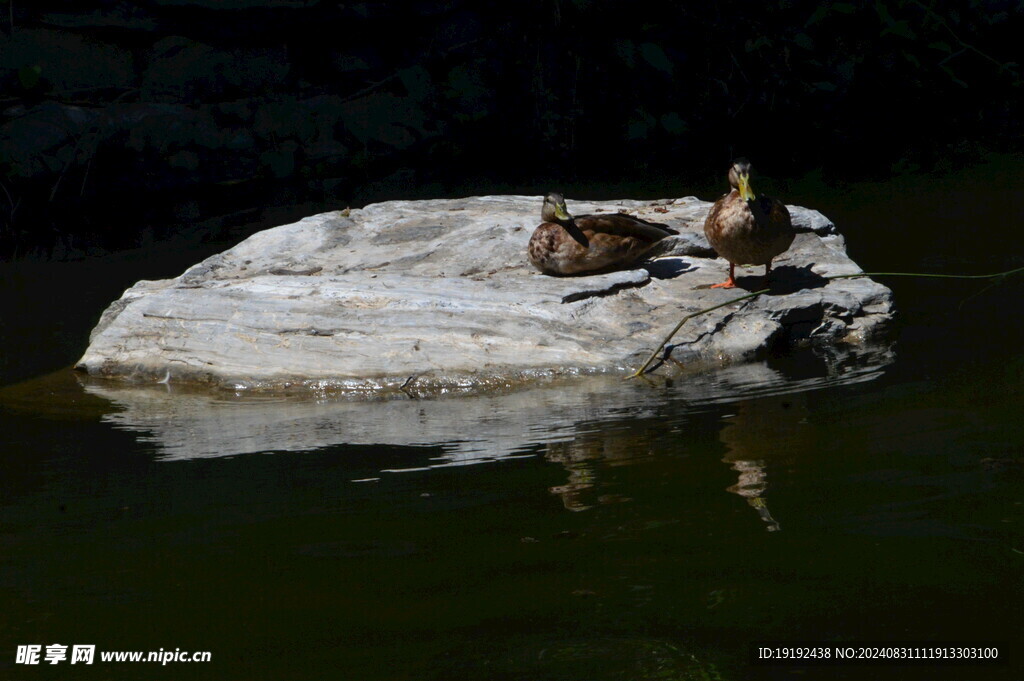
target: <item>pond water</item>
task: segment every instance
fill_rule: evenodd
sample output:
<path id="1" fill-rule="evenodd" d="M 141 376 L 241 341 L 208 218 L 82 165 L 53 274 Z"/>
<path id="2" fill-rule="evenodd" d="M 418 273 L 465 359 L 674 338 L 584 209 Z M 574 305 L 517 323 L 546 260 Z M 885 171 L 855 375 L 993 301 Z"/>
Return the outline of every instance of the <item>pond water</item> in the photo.
<path id="1" fill-rule="evenodd" d="M 95 644 L 98 651 L 211 651 L 210 663 L 57 665 L 62 679 L 640 679 L 1020 679 L 1024 592 L 1024 433 L 1023 278 L 991 283 L 891 279 L 901 317 L 893 342 L 852 354 L 802 351 L 705 375 L 646 382 L 594 378 L 482 396 L 366 402 L 212 395 L 172 386 L 126 387 L 49 369 L 73 361 L 99 311 L 135 278 L 174 275 L 201 254 L 169 253 L 158 265 L 122 254 L 83 262 L 7 266 L 2 286 L 15 311 L 4 315 L 0 401 L 0 677 L 27 678 L 46 671 L 14 665 L 18 644 Z M 812 180 L 785 187 L 789 201 L 818 208 L 835 220 L 865 269 L 976 273 L 1020 267 L 1024 209 L 1013 183 L 1024 163 L 1006 158 L 949 176 L 827 187 Z M 760 641 L 821 641 L 852 646 L 866 641 L 965 642 L 999 646 L 1004 661 L 997 666 L 751 666 L 751 646 Z M 73 297 L 33 285 L 41 278 L 80 283 Z"/>

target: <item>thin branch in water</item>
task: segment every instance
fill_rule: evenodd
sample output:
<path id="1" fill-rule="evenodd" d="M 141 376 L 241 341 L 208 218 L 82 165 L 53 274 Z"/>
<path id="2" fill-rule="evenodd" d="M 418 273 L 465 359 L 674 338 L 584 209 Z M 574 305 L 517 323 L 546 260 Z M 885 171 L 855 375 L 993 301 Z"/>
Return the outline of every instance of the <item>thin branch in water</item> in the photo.
<path id="1" fill-rule="evenodd" d="M 1024 266 L 999 273 L 978 275 L 964 275 L 921 273 L 891 272 L 863 272 L 854 274 L 836 275 L 822 277 L 827 280 L 831 280 L 889 276 L 898 277 L 973 280 L 997 280 L 1006 278 L 1024 271 Z M 679 322 L 650 355 L 644 364 L 632 374 L 626 377 L 627 380 L 643 376 L 645 372 L 659 354 L 668 344 L 679 330 L 688 320 L 727 306 L 736 303 L 755 298 L 771 290 L 765 288 L 686 315 Z"/>
<path id="2" fill-rule="evenodd" d="M 958 313 L 962 311 L 965 305 L 972 300 L 982 295 L 991 289 L 997 286 L 1000 282 L 997 280 L 992 280 L 983 287 L 960 301 L 957 309 Z"/>
<path id="3" fill-rule="evenodd" d="M 700 310 L 686 316 L 679 322 L 659 345 L 651 354 L 643 365 L 633 374 L 628 377 L 630 379 L 641 376 L 654 360 L 661 351 L 681 328 L 686 321 L 693 318 L 735 303 L 754 298 L 769 291 L 771 289 L 761 289 L 761 290 L 741 296 L 711 307 Z"/>

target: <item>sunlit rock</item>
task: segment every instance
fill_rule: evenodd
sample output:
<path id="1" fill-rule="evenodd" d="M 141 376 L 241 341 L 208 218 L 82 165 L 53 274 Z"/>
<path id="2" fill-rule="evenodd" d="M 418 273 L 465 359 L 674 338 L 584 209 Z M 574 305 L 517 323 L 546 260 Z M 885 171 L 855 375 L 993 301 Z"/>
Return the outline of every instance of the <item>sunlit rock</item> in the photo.
<path id="1" fill-rule="evenodd" d="M 551 376 L 624 371 L 638 366 L 682 316 L 729 301 L 747 291 L 708 288 L 725 277 L 726 261 L 713 258 L 701 230 L 709 204 L 690 197 L 669 201 L 570 202 L 575 213 L 625 210 L 681 231 L 663 242 L 654 260 L 641 267 L 591 276 L 558 278 L 539 274 L 526 261 L 525 247 L 539 216 L 539 197 L 492 196 L 462 199 L 387 202 L 344 213 L 327 213 L 258 233 L 233 248 L 193 266 L 176 279 L 139 282 L 105 311 L 78 366 L 90 374 L 169 382 L 198 381 L 229 389 L 301 387 L 344 391 L 411 390 L 440 391 L 486 388 Z M 859 344 L 877 335 L 892 315 L 891 291 L 868 279 L 827 280 L 830 275 L 858 273 L 832 223 L 815 211 L 791 206 L 800 233 L 791 249 L 777 259 L 770 293 L 709 312 L 685 324 L 670 344 L 671 357 L 689 368 L 707 368 L 755 358 L 786 344 Z M 740 285 L 752 290 L 763 287 L 761 267 L 737 274 Z"/>

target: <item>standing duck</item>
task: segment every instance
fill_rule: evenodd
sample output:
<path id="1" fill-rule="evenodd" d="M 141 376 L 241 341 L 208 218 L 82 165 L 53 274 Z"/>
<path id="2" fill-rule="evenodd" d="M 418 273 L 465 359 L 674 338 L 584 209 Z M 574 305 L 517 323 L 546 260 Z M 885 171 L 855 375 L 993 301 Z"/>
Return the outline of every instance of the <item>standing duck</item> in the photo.
<path id="1" fill-rule="evenodd" d="M 550 193 L 545 196 L 541 212 L 542 222 L 533 233 L 528 246 L 528 259 L 541 272 L 551 275 L 568 275 L 610 270 L 636 261 L 661 239 L 678 232 L 667 227 L 624 214 L 588 215 L 574 217 L 568 212 L 563 195 L 556 193 Z"/>
<path id="2" fill-rule="evenodd" d="M 748 160 L 741 158 L 733 162 L 728 174 L 731 191 L 716 201 L 707 217 L 704 227 L 705 234 L 710 244 L 718 254 L 729 262 L 729 276 L 726 281 L 712 286 L 712 288 L 735 288 L 735 265 L 765 265 L 765 277 L 770 273 L 772 259 L 787 250 L 794 240 L 795 234 L 788 210 L 782 202 L 763 195 L 757 198 L 750 186 L 751 165 Z"/>

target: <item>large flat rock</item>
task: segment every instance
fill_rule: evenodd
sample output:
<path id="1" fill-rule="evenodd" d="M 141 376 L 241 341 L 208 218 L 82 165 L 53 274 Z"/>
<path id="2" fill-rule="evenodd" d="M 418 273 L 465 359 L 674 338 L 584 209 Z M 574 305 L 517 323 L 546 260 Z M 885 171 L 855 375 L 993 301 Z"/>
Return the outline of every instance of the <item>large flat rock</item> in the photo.
<path id="1" fill-rule="evenodd" d="M 574 213 L 624 211 L 674 227 L 681 235 L 664 240 L 656 258 L 638 268 L 591 276 L 556 278 L 537 273 L 526 260 L 526 244 L 539 219 L 540 197 L 491 196 L 446 200 L 386 202 L 351 211 L 326 213 L 262 232 L 168 280 L 138 282 L 104 312 L 77 367 L 92 375 L 125 377 L 146 381 L 199 381 L 230 389 L 304 387 L 346 391 L 473 389 L 550 376 L 634 370 L 683 315 L 725 302 L 746 292 L 708 288 L 726 277 L 727 263 L 713 257 L 701 229 L 710 204 L 691 197 L 656 201 L 569 202 Z M 769 348 L 784 343 L 863 343 L 878 334 L 893 313 L 891 291 L 868 278 L 827 280 L 823 277 L 862 271 L 846 254 L 844 241 L 831 222 L 816 211 L 790 206 L 799 233 L 791 249 L 776 260 L 771 293 L 717 310 L 687 322 L 672 342 L 671 357 L 689 367 L 706 367 L 755 358 Z M 738 275 L 740 285 L 751 290 L 763 287 L 760 266 Z"/>

